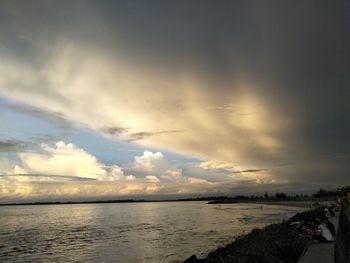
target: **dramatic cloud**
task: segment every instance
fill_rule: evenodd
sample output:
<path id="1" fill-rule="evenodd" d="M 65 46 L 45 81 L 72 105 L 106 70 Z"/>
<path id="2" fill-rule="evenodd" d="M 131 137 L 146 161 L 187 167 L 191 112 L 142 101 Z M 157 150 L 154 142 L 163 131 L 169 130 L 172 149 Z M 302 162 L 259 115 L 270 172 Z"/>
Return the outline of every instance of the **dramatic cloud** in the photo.
<path id="1" fill-rule="evenodd" d="M 11 70 L 35 77 L 35 72 L 39 70 L 45 80 L 45 90 L 55 92 L 58 96 L 47 96 L 43 93 L 32 93 L 32 88 L 19 89 L 21 85 L 17 79 L 9 79 L 9 74 L 4 72 L 1 87 L 7 87 L 2 93 L 14 99 L 19 99 L 27 103 L 32 103 L 49 111 L 61 112 L 70 120 L 83 123 L 94 129 L 99 130 L 103 127 L 128 127 L 129 132 L 118 130 L 121 139 L 130 140 L 138 140 L 146 146 L 156 146 L 202 157 L 218 158 L 240 162 L 263 161 L 270 161 L 280 156 L 285 145 L 281 137 L 284 131 L 292 127 L 292 120 L 288 119 L 281 115 L 273 114 L 274 123 L 268 122 L 272 115 L 272 109 L 244 83 L 227 83 L 234 88 L 233 93 L 227 99 L 233 100 L 237 110 L 231 115 L 223 116 L 218 113 L 208 110 L 206 106 L 218 103 L 215 93 L 211 92 L 205 94 L 201 87 L 207 87 L 206 80 L 201 81 L 179 78 L 173 73 L 167 73 L 167 76 L 161 77 L 152 72 L 136 68 L 132 70 L 118 65 L 99 55 L 89 54 L 89 60 L 81 47 L 77 48 L 71 43 L 60 52 L 59 58 L 55 55 L 48 59 L 48 64 L 41 68 L 35 70 L 28 68 L 22 72 L 19 68 L 3 63 L 5 72 Z M 133 70 L 136 77 L 132 82 L 122 82 Z M 146 100 L 139 96 L 143 89 L 151 89 Z M 70 67 L 76 68 L 74 80 L 65 75 L 70 74 Z M 260 114 L 244 115 L 239 115 L 251 110 L 258 111 Z M 41 86 L 39 79 L 34 79 L 33 87 Z M 168 93 L 164 93 L 161 88 L 169 85 Z M 113 72 L 115 67 L 120 68 L 117 75 Z M 168 78 L 175 80 L 170 84 L 166 84 Z M 60 75 L 64 80 L 54 80 Z M 152 89 L 149 83 L 152 78 Z M 139 82 L 147 82 L 140 86 Z M 80 66 L 74 65 L 79 61 Z M 97 86 L 98 93 L 94 94 Z M 169 131 L 163 128 L 170 127 Z M 98 83 L 104 83 L 103 87 Z M 84 100 L 79 99 L 84 96 Z M 117 105 L 114 100 L 118 101 Z"/>
<path id="2" fill-rule="evenodd" d="M 41 110 L 29 112 L 46 119 L 44 112 L 58 121 L 65 120 L 69 123 L 79 123 L 110 138 L 137 143 L 146 148 L 162 149 L 205 160 L 218 160 L 217 163 L 204 163 L 195 169 L 207 171 L 219 168 L 217 182 L 226 179 L 226 173 L 233 173 L 237 178 L 250 176 L 255 184 L 259 175 L 264 182 L 288 182 L 292 190 L 305 183 L 314 188 L 326 184 L 332 186 L 346 183 L 350 148 L 349 101 L 350 22 L 349 18 L 350 6 L 346 0 L 335 2 L 297 2 L 223 1 L 218 4 L 211 1 L 191 1 L 175 2 L 154 1 L 150 3 L 121 1 L 62 1 L 46 3 L 41 1 L 3 1 L 0 5 L 0 57 L 0 95 L 22 104 L 34 106 Z M 187 180 L 185 168 L 168 165 L 161 156 L 147 153 L 135 160 L 135 176 L 147 176 L 150 183 Z M 84 171 L 90 179 L 117 178 L 121 172 L 113 173 L 92 157 L 81 153 L 90 170 L 83 169 L 83 161 L 79 164 L 67 162 L 80 177 Z M 32 173 L 54 169 L 53 160 L 59 164 L 65 157 L 42 158 L 37 154 L 19 155 L 25 172 Z M 66 145 L 64 149 L 46 147 L 41 149 L 54 155 L 58 151 L 79 151 Z M 211 176 L 210 183 L 216 183 Z M 69 172 L 62 167 L 61 172 Z"/>

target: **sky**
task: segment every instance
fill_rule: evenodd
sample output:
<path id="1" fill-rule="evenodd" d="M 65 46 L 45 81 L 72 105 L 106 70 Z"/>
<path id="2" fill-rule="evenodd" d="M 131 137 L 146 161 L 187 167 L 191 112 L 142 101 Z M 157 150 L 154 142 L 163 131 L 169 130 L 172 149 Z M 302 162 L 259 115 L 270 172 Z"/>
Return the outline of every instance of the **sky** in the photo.
<path id="1" fill-rule="evenodd" d="M 83 200 L 119 198 L 172 198 L 211 195 L 261 194 L 265 192 L 310 193 L 320 188 L 332 188 L 349 184 L 350 148 L 350 3 L 344 0 L 334 1 L 169 1 L 88 1 L 28 1 L 0 1 L 0 202 L 68 200 Z"/>

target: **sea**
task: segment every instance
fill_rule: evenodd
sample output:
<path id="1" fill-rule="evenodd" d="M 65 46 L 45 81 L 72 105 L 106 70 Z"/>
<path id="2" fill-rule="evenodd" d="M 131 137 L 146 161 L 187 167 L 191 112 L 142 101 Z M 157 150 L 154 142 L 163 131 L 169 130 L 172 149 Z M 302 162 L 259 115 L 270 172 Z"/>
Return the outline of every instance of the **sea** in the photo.
<path id="1" fill-rule="evenodd" d="M 240 235 L 248 233 L 255 228 L 261 228 L 269 224 L 286 220 L 298 212 L 303 212 L 305 208 L 286 206 L 250 204 L 241 203 L 237 204 L 208 204 L 204 202 L 162 202 L 85 204 L 5 206 L 0 207 L 0 262 L 90 262 L 151 263 L 182 262 L 193 254 L 203 257 L 211 251 L 232 241 Z"/>

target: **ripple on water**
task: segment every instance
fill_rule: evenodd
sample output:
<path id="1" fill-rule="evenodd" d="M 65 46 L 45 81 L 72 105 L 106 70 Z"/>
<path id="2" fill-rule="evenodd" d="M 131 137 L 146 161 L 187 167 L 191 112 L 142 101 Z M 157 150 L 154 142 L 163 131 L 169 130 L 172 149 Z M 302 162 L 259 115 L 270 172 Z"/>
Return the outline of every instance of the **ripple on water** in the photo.
<path id="1" fill-rule="evenodd" d="M 217 247 L 233 240 L 234 236 L 271 222 L 276 222 L 289 215 L 304 210 L 300 208 L 291 208 L 285 207 L 260 209 L 260 206 L 249 204 L 208 205 L 203 202 L 175 202 L 170 205 L 163 203 L 109 204 L 59 205 L 49 206 L 28 206 L 2 207 L 0 219 L 0 262 L 114 262 L 147 263 L 158 262 L 167 255 L 172 255 L 167 262 L 180 262 L 194 253 L 204 255 Z M 243 215 L 252 216 L 257 220 L 250 222 L 242 222 L 238 219 Z"/>

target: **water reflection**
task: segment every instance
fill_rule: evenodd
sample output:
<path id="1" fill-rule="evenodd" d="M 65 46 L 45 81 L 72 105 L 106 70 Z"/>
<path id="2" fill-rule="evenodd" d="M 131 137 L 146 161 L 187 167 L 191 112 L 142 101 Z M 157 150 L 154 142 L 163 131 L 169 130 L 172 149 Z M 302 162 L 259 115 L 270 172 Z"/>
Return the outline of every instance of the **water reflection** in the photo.
<path id="1" fill-rule="evenodd" d="M 251 229 L 284 219 L 303 209 L 294 207 L 266 206 L 261 211 L 260 206 L 249 204 L 208 205 L 203 202 L 173 202 L 167 203 L 92 204 L 64 205 L 24 206 L 1 207 L 0 214 L 0 262 L 21 261 L 64 262 L 158 262 L 167 255 L 173 254 L 168 261 L 179 262 L 192 254 L 205 255 L 211 250 L 232 240 L 234 236 Z M 248 216 L 250 220 L 242 220 Z"/>

